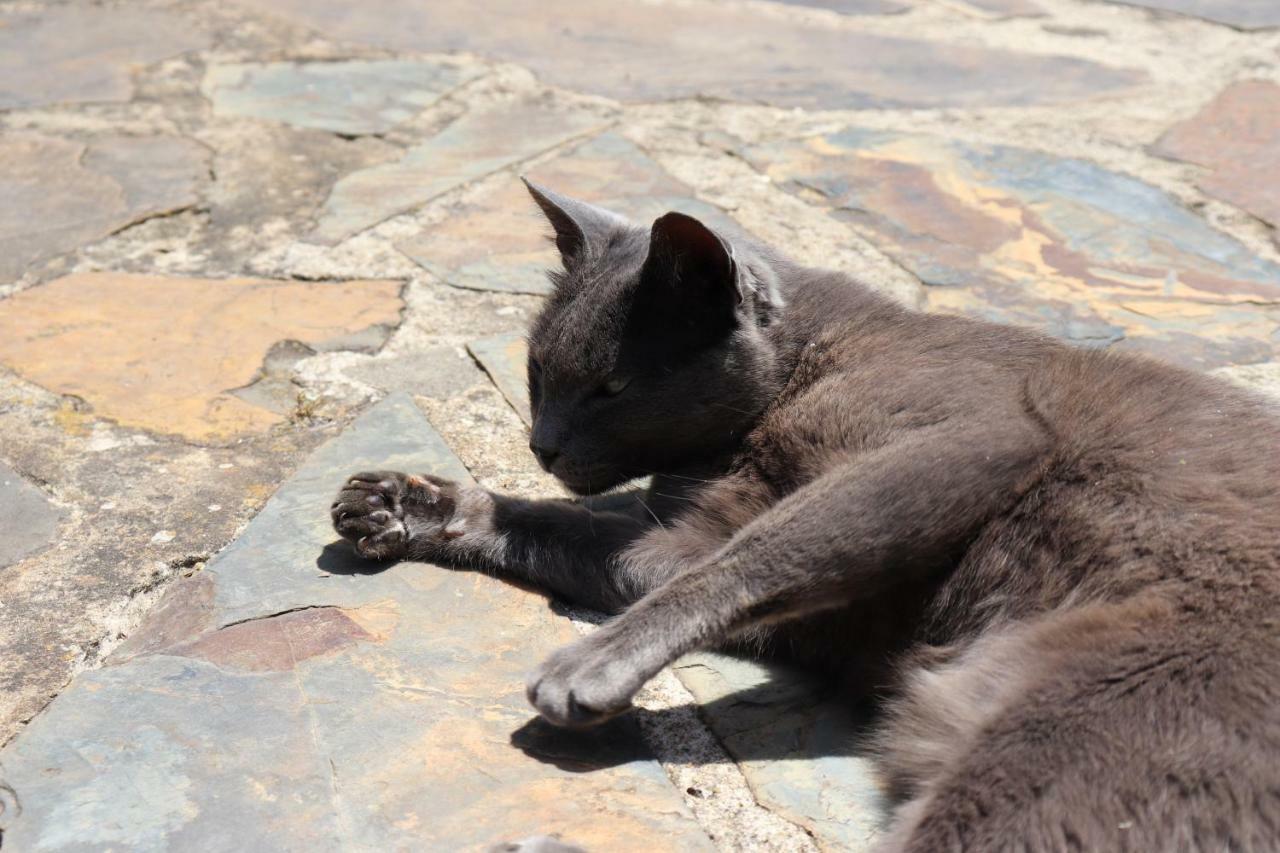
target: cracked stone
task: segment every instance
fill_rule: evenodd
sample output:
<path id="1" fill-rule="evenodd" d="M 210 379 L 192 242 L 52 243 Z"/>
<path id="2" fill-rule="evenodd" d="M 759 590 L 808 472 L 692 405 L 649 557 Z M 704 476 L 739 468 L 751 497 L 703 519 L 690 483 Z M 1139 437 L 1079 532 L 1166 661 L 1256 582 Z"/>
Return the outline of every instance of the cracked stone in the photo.
<path id="1" fill-rule="evenodd" d="M 156 9 L 104 8 L 78 4 L 45 8 L 37 14 L 0 13 L 0 109 L 23 108 L 71 102 L 116 102 L 129 100 L 134 94 L 132 76 L 136 68 L 209 45 L 208 35 L 183 15 Z"/>
<path id="2" fill-rule="evenodd" d="M 1280 5 L 1268 0 L 1112 0 L 1122 4 L 1175 13 L 1211 21 L 1246 30 L 1280 26 Z"/>
<path id="3" fill-rule="evenodd" d="M 433 137 L 408 149 L 398 161 L 358 171 L 338 181 L 321 211 L 311 239 L 333 244 L 402 212 L 410 210 L 443 193 L 542 152 L 600 125 L 600 117 L 579 109 L 561 108 L 547 99 L 526 99 L 512 103 L 494 104 L 468 112 Z"/>
<path id="4" fill-rule="evenodd" d="M 444 61 L 384 60 L 301 63 L 225 64 L 212 66 L 206 73 L 202 89 L 212 102 L 215 115 L 259 118 L 295 126 L 351 135 L 382 133 L 422 111 L 450 91 L 479 75 L 479 70 Z"/>
<path id="5" fill-rule="evenodd" d="M 206 149 L 191 140 L 172 136 L 133 137 L 105 136 L 86 144 L 30 133 L 6 133 L 0 136 L 0 283 L 20 276 L 26 269 L 151 216 L 173 212 L 194 205 L 208 172 Z"/>
<path id="6" fill-rule="evenodd" d="M 83 673 L 0 753 L 5 782 L 22 798 L 23 812 L 6 823 L 4 841 L 18 849 L 82 847 L 252 849 L 267 845 L 316 849 L 482 849 L 501 840 L 551 833 L 592 850 L 649 849 L 656 837 L 676 850 L 711 850 L 709 842 L 626 718 L 585 740 L 535 723 L 523 695 L 523 675 L 547 653 L 578 636 L 567 620 L 553 615 L 542 596 L 484 575 L 415 564 L 371 566 L 335 545 L 324 510 L 342 476 L 358 468 L 404 468 L 466 479 L 468 474 L 405 395 L 382 402 L 311 458 L 277 493 L 240 536 L 199 574 L 176 582 L 161 606 L 156 630 L 109 660 L 103 669 Z"/>
<path id="7" fill-rule="evenodd" d="M 24 557 L 42 550 L 52 544 L 62 513 L 58 507 L 51 503 L 41 490 L 30 484 L 4 462 L 0 460 L 0 570 L 21 561 Z"/>
<path id="8" fill-rule="evenodd" d="M 848 222 L 910 269 L 926 284 L 926 303 L 932 309 L 1030 325 L 1084 345 L 1112 345 L 1147 352 L 1188 366 L 1206 368 L 1272 359 L 1280 320 L 1280 266 L 1255 256 L 1243 244 L 1213 229 L 1158 188 L 1090 163 L 1013 147 L 975 145 L 933 137 L 850 128 L 806 141 L 745 147 L 741 153 L 781 185 L 799 194 L 817 194 L 836 217 Z"/>
<path id="9" fill-rule="evenodd" d="M 396 247 L 448 285 L 468 289 L 540 294 L 550 293 L 546 270 L 559 266 L 559 257 L 548 238 L 546 221 L 531 200 L 523 184 L 514 178 L 497 187 L 454 208 L 445 220 L 414 237 L 399 242 Z M 556 191 L 599 204 L 644 224 L 673 209 L 698 217 L 711 226 L 730 234 L 741 230 L 727 215 L 713 206 L 692 198 L 692 189 L 672 177 L 632 142 L 609 131 L 554 159 L 530 169 L 529 178 Z"/>
<path id="10" fill-rule="evenodd" d="M 376 326 L 386 331 L 398 324 L 402 309 L 398 281 L 297 282 L 256 279 L 202 279 L 103 273 L 75 274 L 17 294 L 0 303 L 0 361 L 27 379 L 55 393 L 77 396 L 91 407 L 94 415 L 127 426 L 204 441 L 222 441 L 264 430 L 282 420 L 282 415 L 242 400 L 232 392 L 255 381 L 273 345 L 288 339 L 317 347 Z"/>
<path id="11" fill-rule="evenodd" d="M 527 377 L 527 357 L 528 353 L 526 337 L 523 333 L 507 333 L 469 342 L 466 348 L 482 367 L 507 401 L 527 426 L 531 426 L 531 416 Z"/>
<path id="12" fill-rule="evenodd" d="M 1155 152 L 1166 157 L 1190 162 L 1206 167 L 1210 172 L 1198 183 L 1205 192 L 1244 209 L 1275 227 L 1280 227 L 1280 181 L 1259 177 L 1280 175 L 1280 84 L 1264 80 L 1251 80 L 1231 84 L 1192 118 L 1171 128 L 1156 144 Z"/>
<path id="13" fill-rule="evenodd" d="M 570 0 L 530 4 L 516 0 L 440 0 L 430 3 L 400 0 L 357 7 L 343 0 L 269 0 L 253 4 L 340 39 L 405 50 L 474 52 L 525 65 L 551 84 L 630 101 L 706 96 L 811 108 L 927 107 L 1029 104 L 1086 98 L 1140 84 L 1147 76 L 1139 71 L 1111 68 L 1084 60 L 873 35 L 770 15 L 754 9 L 713 4 L 584 4 Z M 548 21 L 567 21 L 566 26 L 547 26 Z"/>

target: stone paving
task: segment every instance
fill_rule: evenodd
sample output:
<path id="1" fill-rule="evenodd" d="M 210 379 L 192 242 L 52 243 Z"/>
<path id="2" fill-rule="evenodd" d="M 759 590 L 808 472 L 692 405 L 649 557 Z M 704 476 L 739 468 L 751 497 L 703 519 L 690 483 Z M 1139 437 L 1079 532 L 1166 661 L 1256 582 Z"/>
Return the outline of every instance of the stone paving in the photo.
<path id="1" fill-rule="evenodd" d="M 0 840 L 7 849 L 468 849 L 543 832 L 595 849 L 865 849 L 880 828 L 884 798 L 856 747 L 857 721 L 799 674 L 709 654 L 688 657 L 645 689 L 637 713 L 590 737 L 562 735 L 535 724 L 519 693 L 523 672 L 596 619 L 494 579 L 412 564 L 366 575 L 330 540 L 326 504 L 342 473 L 361 465 L 443 470 L 521 494 L 559 494 L 527 456 L 522 330 L 537 308 L 554 255 L 518 174 L 645 219 L 674 208 L 779 245 L 806 262 L 842 269 L 914 306 L 1029 324 L 1082 345 L 1137 350 L 1280 393 L 1280 3 L 1237 0 L 650 0 L 625 4 L 504 0 L 0 2 L 0 745 Z"/>

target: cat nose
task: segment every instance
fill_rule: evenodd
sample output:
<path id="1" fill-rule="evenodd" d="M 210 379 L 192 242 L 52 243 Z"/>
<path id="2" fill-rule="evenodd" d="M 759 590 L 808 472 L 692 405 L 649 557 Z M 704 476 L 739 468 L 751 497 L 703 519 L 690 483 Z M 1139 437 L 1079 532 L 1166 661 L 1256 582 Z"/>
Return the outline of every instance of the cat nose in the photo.
<path id="1" fill-rule="evenodd" d="M 530 441 L 530 448 L 544 469 L 549 471 L 552 465 L 559 455 L 558 450 L 541 446 L 535 442 Z"/>

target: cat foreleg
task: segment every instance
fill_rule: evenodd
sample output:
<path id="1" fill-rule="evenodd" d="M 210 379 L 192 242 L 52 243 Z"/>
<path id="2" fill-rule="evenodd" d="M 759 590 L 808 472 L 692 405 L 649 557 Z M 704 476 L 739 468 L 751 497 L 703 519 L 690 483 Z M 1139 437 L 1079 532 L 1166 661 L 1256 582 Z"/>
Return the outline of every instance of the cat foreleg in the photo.
<path id="1" fill-rule="evenodd" d="M 981 432 L 935 429 L 868 452 L 794 492 L 741 530 L 710 558 L 678 574 L 595 633 L 553 655 L 529 681 L 528 698 L 549 721 L 561 725 L 590 725 L 625 709 L 644 682 L 685 652 L 713 645 L 744 629 L 876 597 L 896 584 L 922 579 L 954 564 L 983 523 L 1010 506 L 1036 479 L 1045 442 L 1034 427 L 1015 420 Z"/>
<path id="2" fill-rule="evenodd" d="M 617 558 L 655 523 L 644 515 L 595 510 L 568 500 L 530 500 L 493 493 L 478 487 L 469 487 L 431 476 L 382 471 L 354 475 L 345 483 L 330 511 L 336 531 L 352 542 L 358 554 L 371 559 L 414 559 L 482 570 L 527 581 L 572 602 L 607 612 L 616 612 L 638 598 L 630 585 L 618 582 Z"/>

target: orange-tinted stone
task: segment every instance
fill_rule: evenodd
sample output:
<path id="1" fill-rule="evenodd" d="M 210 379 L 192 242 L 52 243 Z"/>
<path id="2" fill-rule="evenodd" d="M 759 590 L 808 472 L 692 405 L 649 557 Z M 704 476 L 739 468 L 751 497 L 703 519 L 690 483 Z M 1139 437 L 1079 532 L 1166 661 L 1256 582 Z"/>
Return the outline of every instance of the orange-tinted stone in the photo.
<path id="1" fill-rule="evenodd" d="M 288 339 L 319 347 L 374 326 L 395 326 L 402 306 L 398 281 L 352 281 L 325 283 L 252 279 L 219 280 L 104 273 L 71 275 L 0 301 L 0 361 L 27 379 L 57 393 L 79 396 L 100 416 L 128 426 L 205 441 L 220 441 L 267 429 L 283 416 L 251 404 L 229 393 L 253 382 L 273 344 Z"/>

